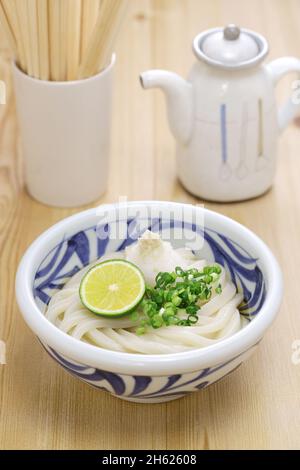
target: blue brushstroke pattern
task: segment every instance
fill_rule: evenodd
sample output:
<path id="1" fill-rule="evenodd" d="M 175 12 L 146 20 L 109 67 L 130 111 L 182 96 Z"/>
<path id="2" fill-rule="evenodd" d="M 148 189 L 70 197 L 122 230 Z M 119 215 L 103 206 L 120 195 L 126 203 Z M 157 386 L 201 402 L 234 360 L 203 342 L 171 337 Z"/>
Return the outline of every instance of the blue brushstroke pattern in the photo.
<path id="1" fill-rule="evenodd" d="M 223 163 L 227 163 L 227 138 L 226 119 L 226 105 L 222 104 L 220 108 L 221 134 L 221 141 L 222 155 L 222 159 Z"/>

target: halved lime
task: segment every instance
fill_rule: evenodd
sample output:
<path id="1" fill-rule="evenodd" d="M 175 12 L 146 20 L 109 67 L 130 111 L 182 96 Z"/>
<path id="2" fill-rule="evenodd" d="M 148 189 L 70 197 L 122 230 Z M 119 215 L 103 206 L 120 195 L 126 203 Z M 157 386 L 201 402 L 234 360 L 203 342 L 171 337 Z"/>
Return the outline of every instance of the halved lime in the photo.
<path id="1" fill-rule="evenodd" d="M 123 315 L 130 312 L 139 304 L 143 297 L 145 292 L 145 283 L 143 275 L 139 268 L 132 263 L 121 259 L 112 259 L 100 263 L 92 267 L 85 275 L 81 281 L 79 292 L 82 303 L 89 310 L 96 314 L 110 317 Z"/>

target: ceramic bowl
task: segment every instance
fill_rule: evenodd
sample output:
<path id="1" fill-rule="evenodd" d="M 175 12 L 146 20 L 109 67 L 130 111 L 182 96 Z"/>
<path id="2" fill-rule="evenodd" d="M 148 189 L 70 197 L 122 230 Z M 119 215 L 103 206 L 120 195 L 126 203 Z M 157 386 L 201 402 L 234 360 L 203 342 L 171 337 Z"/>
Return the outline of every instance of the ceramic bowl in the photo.
<path id="1" fill-rule="evenodd" d="M 115 396 L 130 401 L 151 403 L 168 401 L 202 389 L 219 380 L 234 370 L 254 352 L 263 336 L 276 317 L 282 297 L 282 278 L 280 269 L 275 258 L 264 242 L 248 229 L 227 217 L 200 207 L 175 203 L 150 201 L 107 205 L 81 212 L 58 223 L 39 236 L 26 252 L 19 265 L 16 281 L 16 292 L 19 308 L 26 322 L 51 357 L 74 376 L 102 390 L 106 390 Z M 73 338 L 61 331 L 44 317 L 44 312 L 51 297 L 77 271 L 106 253 L 118 251 L 133 243 L 146 228 L 159 232 L 164 239 L 169 239 L 175 247 L 190 246 L 198 256 L 222 264 L 237 287 L 244 294 L 244 303 L 241 312 L 248 320 L 247 325 L 234 335 L 206 348 L 173 354 L 155 355 L 130 354 L 105 350 Z"/>

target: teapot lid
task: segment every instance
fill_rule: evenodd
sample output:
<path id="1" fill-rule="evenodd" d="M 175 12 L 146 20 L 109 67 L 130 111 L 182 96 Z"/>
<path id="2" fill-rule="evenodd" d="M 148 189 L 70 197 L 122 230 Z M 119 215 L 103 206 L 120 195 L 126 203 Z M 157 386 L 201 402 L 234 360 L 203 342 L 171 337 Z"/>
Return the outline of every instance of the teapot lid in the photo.
<path id="1" fill-rule="evenodd" d="M 205 31 L 196 36 L 193 43 L 193 49 L 196 57 L 211 65 L 226 69 L 236 69 L 247 68 L 257 64 L 268 54 L 268 44 L 265 38 L 258 33 L 245 29 L 240 28 L 232 23 L 223 28 L 216 28 Z"/>

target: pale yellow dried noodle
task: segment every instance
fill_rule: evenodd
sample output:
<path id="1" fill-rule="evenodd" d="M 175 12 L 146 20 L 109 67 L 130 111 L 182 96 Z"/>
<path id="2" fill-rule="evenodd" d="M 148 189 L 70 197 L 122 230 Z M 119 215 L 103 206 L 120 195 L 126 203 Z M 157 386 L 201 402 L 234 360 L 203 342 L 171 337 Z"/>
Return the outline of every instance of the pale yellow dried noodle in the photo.
<path id="1" fill-rule="evenodd" d="M 3 30 L 18 66 L 30 76 L 43 80 L 63 81 L 89 77 L 96 74 L 109 64 L 113 50 L 116 37 L 123 19 L 128 0 L 0 0 L 0 26 Z"/>

